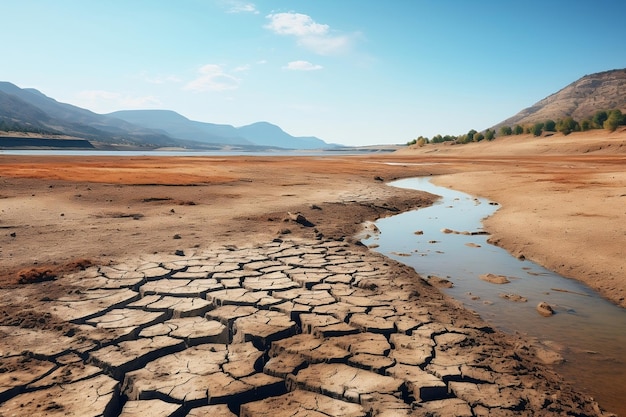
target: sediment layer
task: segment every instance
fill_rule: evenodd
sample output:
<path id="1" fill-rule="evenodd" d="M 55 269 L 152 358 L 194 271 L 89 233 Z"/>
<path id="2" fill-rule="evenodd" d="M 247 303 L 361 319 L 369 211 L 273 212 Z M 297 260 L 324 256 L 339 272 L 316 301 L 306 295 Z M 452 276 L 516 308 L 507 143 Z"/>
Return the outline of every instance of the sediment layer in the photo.
<path id="1" fill-rule="evenodd" d="M 45 311 L 32 312 L 35 319 L 6 322 L 0 328 L 0 416 L 22 415 L 183 416 L 354 416 L 603 415 L 596 403 L 572 390 L 558 376 L 529 358 L 533 348 L 510 336 L 503 335 L 429 285 L 411 269 L 355 245 L 336 240 L 275 240 L 262 245 L 179 251 L 175 254 L 158 253 L 105 266 L 96 266 L 46 282 L 0 292 L 18 302 L 42 301 Z"/>

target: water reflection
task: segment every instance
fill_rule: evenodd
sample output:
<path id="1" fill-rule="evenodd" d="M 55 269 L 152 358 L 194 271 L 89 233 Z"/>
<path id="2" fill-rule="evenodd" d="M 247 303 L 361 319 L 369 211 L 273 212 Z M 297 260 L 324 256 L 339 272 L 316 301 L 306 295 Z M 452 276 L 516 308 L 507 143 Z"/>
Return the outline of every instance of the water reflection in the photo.
<path id="1" fill-rule="evenodd" d="M 517 259 L 501 248 L 489 244 L 482 230 L 481 220 L 495 212 L 499 206 L 484 199 L 476 198 L 464 193 L 433 185 L 426 177 L 393 182 L 393 186 L 421 190 L 442 196 L 440 200 L 430 207 L 379 220 L 375 224 L 381 232 L 365 239 L 363 243 L 386 255 L 412 267 L 423 277 L 434 276 L 449 280 L 454 286 L 443 290 L 475 311 L 497 328 L 509 332 L 521 332 L 544 341 L 557 348 L 566 360 L 559 370 L 587 388 L 606 407 L 616 412 L 626 391 L 626 359 L 624 353 L 626 342 L 626 311 L 603 299 L 582 283 L 561 276 L 529 261 Z M 547 318 L 537 314 L 536 305 L 542 301 L 550 304 L 557 313 Z M 479 279 L 484 273 L 505 276 L 510 283 L 496 284 Z M 516 302 L 502 297 L 506 294 L 515 294 L 526 298 L 528 302 Z"/>

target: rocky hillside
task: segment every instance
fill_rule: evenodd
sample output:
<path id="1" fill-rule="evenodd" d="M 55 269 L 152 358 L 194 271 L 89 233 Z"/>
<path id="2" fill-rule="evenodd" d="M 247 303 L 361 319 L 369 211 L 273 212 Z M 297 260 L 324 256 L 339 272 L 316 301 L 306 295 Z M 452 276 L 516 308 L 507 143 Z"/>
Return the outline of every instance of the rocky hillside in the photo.
<path id="1" fill-rule="evenodd" d="M 599 110 L 619 109 L 626 113 L 626 69 L 619 69 L 587 75 L 572 83 L 559 91 L 524 109 L 514 116 L 503 121 L 494 126 L 496 129 L 501 126 L 526 125 L 549 120 L 558 120 L 569 116 L 578 121 L 589 117 Z"/>
<path id="2" fill-rule="evenodd" d="M 35 135 L 52 136 L 59 140 L 64 136 L 96 143 L 98 147 L 130 147 L 148 148 L 173 147 L 202 150 L 235 149 L 253 151 L 272 149 L 320 149 L 333 147 L 317 137 L 295 137 L 287 133 L 277 126 L 266 122 L 260 122 L 238 128 L 233 126 L 199 122 L 191 120 L 173 111 L 165 110 L 144 110 L 120 111 L 104 115 L 95 113 L 83 108 L 60 102 L 32 88 L 23 89 L 11 83 L 0 81 L 0 134 L 0 148 L 13 147 L 38 147 L 37 141 L 29 141 L 27 146 L 22 138 L 7 138 L 16 132 L 27 132 Z M 45 141 L 45 147 L 58 147 L 50 141 Z"/>

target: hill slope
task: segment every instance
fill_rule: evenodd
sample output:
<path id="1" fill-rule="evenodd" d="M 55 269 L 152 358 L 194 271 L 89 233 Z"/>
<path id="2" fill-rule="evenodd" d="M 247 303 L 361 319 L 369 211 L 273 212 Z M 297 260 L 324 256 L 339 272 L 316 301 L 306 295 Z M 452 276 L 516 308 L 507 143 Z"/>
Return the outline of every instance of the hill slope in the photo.
<path id="1" fill-rule="evenodd" d="M 586 75 L 557 92 L 547 97 L 494 126 L 496 129 L 501 126 L 526 125 L 545 121 L 550 119 L 555 121 L 566 117 L 571 117 L 578 121 L 589 117 L 599 110 L 619 109 L 626 113 L 626 69 L 619 69 Z"/>
<path id="2" fill-rule="evenodd" d="M 231 125 L 206 123 L 191 120 L 175 112 L 167 110 L 126 110 L 111 113 L 107 116 L 118 118 L 142 127 L 159 130 L 175 138 L 214 144 L 242 145 L 291 149 L 318 149 L 330 146 L 322 140 L 315 137 L 295 137 L 287 133 L 277 126 L 267 122 L 259 122 L 237 128 Z"/>
<path id="3" fill-rule="evenodd" d="M 245 138 L 261 145 L 274 146 L 290 149 L 317 149 L 329 146 L 323 141 L 315 137 L 294 137 L 285 132 L 278 126 L 265 122 L 258 122 L 250 125 L 239 127 L 238 132 Z"/>
<path id="4" fill-rule="evenodd" d="M 222 125 L 193 121 L 173 111 L 167 110 L 124 110 L 111 113 L 107 115 L 143 127 L 160 130 L 169 135 L 175 138 L 213 144 L 242 145 L 255 145 L 254 141 L 249 141 L 239 136 L 236 129 L 232 126 L 228 125 Z"/>
<path id="5" fill-rule="evenodd" d="M 261 122 L 239 128 L 229 125 L 207 123 L 190 120 L 174 111 L 164 110 L 139 110 L 119 111 L 106 115 L 98 114 L 82 108 L 57 101 L 34 89 L 27 88 L 23 89 L 9 82 L 0 82 L 0 127 L 4 130 L 22 130 L 47 135 L 67 136 L 116 145 L 126 145 L 151 148 L 172 146 L 190 149 L 223 149 L 235 147 L 251 150 L 274 148 L 299 149 L 317 149 L 330 147 L 324 141 L 315 137 L 294 137 L 285 132 L 279 127 L 266 122 Z"/>

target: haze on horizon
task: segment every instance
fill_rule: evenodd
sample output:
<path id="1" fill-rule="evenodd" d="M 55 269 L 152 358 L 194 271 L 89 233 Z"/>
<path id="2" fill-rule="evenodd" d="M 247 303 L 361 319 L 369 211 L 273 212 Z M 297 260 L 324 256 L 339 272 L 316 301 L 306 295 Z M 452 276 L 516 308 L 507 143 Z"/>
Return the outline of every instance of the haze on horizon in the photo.
<path id="1" fill-rule="evenodd" d="M 193 120 L 241 126 L 260 121 L 274 123 L 293 136 L 316 136 L 328 142 L 355 145 L 404 143 L 420 135 L 461 134 L 471 129 L 481 130 L 498 123 L 587 74 L 626 67 L 626 57 L 620 49 L 626 39 L 626 28 L 620 17 L 626 14 L 626 3 L 620 0 L 581 1 L 469 2 L 462 0 L 389 2 L 354 0 L 331 1 L 277 0 L 184 0 L 173 2 L 147 0 L 94 2 L 75 0 L 11 0 L 3 4 L 3 58 L 0 62 L 0 79 L 24 88 L 32 87 L 57 100 L 102 113 L 131 109 L 171 109 Z"/>

